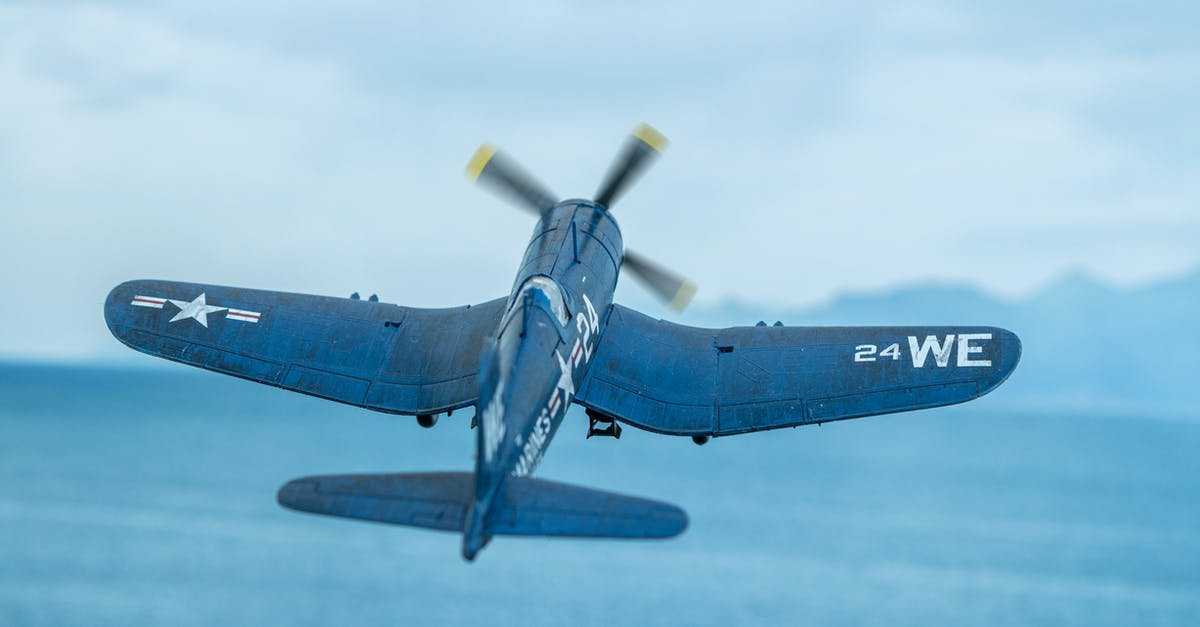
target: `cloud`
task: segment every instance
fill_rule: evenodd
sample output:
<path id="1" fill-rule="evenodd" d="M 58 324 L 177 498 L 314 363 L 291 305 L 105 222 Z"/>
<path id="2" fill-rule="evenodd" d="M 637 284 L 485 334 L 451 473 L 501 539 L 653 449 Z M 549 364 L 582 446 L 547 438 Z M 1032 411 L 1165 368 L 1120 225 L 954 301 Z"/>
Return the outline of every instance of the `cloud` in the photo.
<path id="1" fill-rule="evenodd" d="M 487 299 L 495 289 L 478 296 L 427 288 L 431 273 L 468 274 L 468 263 L 487 268 L 488 253 L 478 257 L 469 245 L 487 240 L 485 232 L 454 233 L 445 213 L 466 195 L 458 168 L 469 147 L 457 145 L 450 174 L 460 197 L 437 198 L 422 184 L 431 167 L 427 154 L 407 150 L 391 125 L 406 113 L 401 99 L 382 100 L 356 86 L 335 66 L 319 60 L 281 56 L 265 48 L 187 33 L 167 23 L 121 10 L 88 7 L 4 8 L 3 29 L 12 35 L 0 39 L 0 139 L 4 148 L 0 188 L 8 190 L 0 247 L 9 297 L 0 317 L 0 353 L 71 356 L 104 353 L 110 343 L 97 312 L 109 287 L 124 279 L 145 276 L 278 286 L 282 289 L 385 291 L 394 276 L 409 280 L 407 301 L 434 305 L 446 298 Z M 15 303 L 55 303 L 39 309 L 35 334 L 28 333 L 29 312 Z M 528 227 L 517 223 L 493 229 L 520 237 Z"/>
<path id="2" fill-rule="evenodd" d="M 1194 46 L 1172 37 L 1153 50 L 1124 47 L 1140 17 L 1117 15 L 1090 31 L 1029 29 L 1040 9 L 1015 4 L 1002 16 L 936 2 L 827 4 L 749 2 L 731 14 L 726 3 L 459 5 L 454 8 L 374 2 L 342 4 L 252 2 L 236 6 L 171 2 L 115 6 L 31 4 L 0 6 L 0 180 L 5 228 L 0 229 L 0 258 L 9 295 L 0 299 L 0 355 L 116 355 L 97 311 L 108 287 L 126 278 L 159 277 L 320 293 L 379 292 L 385 299 L 420 307 L 483 301 L 507 291 L 531 226 L 526 217 L 464 183 L 460 167 L 481 139 L 501 143 L 563 196 L 590 195 L 628 128 L 644 118 L 673 139 L 667 155 L 615 211 L 629 245 L 700 280 L 702 301 L 732 297 L 791 305 L 819 300 L 834 292 L 935 278 L 973 281 L 995 291 L 1021 293 L 1067 269 L 1081 267 L 1112 279 L 1146 278 L 1196 263 L 1198 253 L 1186 239 L 1151 234 L 1196 229 L 1197 161 L 1177 148 L 1198 132 L 1185 103 L 1169 98 L 1196 88 Z M 30 323 L 23 302 L 55 303 Z M 619 298 L 644 304 L 644 293 L 623 284 Z M 1144 236 L 1117 240 L 1099 233 L 1142 232 Z"/>
<path id="3" fill-rule="evenodd" d="M 1088 267 L 1102 275 L 1126 280 L 1175 271 L 1198 262 L 1196 246 L 1175 238 L 1155 241 L 1153 255 L 1142 242 L 1091 239 L 1092 226 L 1125 230 L 1147 222 L 1196 226 L 1197 167 L 1154 152 L 1092 123 L 1090 110 L 1131 90 L 1154 89 L 1167 80 L 1190 81 L 1186 65 L 1173 58 L 1139 58 L 1096 53 L 1035 54 L 974 52 L 954 48 L 935 52 L 884 49 L 858 61 L 840 82 L 824 82 L 786 62 L 754 71 L 778 79 L 765 89 L 758 75 L 730 81 L 724 93 L 753 93 L 766 104 L 755 104 L 744 118 L 783 121 L 793 109 L 795 124 L 736 126 L 744 137 L 720 136 L 691 168 L 707 171 L 702 187 L 710 204 L 731 207 L 714 221 L 688 220 L 695 236 L 676 239 L 690 244 L 704 237 L 704 228 L 722 234 L 717 246 L 729 254 L 707 257 L 706 275 L 717 276 L 735 266 L 739 289 L 765 298 L 803 300 L 842 287 L 879 287 L 916 277 L 970 280 L 1009 294 L 1025 293 L 1070 267 Z M 1034 234 L 1051 228 L 1066 235 L 1070 246 L 1036 237 L 1022 245 L 1003 248 L 987 244 L 1002 232 Z M 819 129 L 804 120 L 814 100 L 821 100 Z M 705 128 L 730 128 L 712 117 L 696 124 Z M 705 101 L 708 111 L 729 111 L 718 102 Z"/>

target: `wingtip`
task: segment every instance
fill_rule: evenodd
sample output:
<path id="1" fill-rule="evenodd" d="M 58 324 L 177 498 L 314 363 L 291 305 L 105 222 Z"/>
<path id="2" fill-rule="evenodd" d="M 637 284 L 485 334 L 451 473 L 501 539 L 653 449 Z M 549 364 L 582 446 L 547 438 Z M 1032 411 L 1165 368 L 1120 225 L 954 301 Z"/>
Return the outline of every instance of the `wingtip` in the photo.
<path id="1" fill-rule="evenodd" d="M 157 281 L 146 279 L 136 279 L 122 282 L 111 289 L 105 299 L 103 307 L 104 320 L 108 329 L 113 336 L 124 344 L 142 352 L 148 352 L 144 348 L 131 343 L 129 332 L 134 325 L 130 316 L 136 315 L 129 310 L 141 308 L 129 307 L 130 301 L 146 291 L 152 291 L 156 288 L 150 286 Z"/>
<path id="2" fill-rule="evenodd" d="M 997 327 L 993 327 L 992 332 L 998 335 L 1001 342 L 1001 361 L 996 365 L 997 375 L 979 389 L 978 396 L 983 396 L 991 392 L 1007 381 L 1015 371 L 1021 360 L 1023 348 L 1020 338 L 1013 332 L 1007 329 Z"/>

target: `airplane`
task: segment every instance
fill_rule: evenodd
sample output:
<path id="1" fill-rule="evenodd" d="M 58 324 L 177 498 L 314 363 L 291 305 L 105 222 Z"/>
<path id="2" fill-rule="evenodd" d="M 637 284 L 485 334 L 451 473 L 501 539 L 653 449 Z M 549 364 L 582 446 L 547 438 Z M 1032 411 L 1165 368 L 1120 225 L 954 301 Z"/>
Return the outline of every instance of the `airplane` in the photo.
<path id="1" fill-rule="evenodd" d="M 280 505 L 303 512 L 462 533 L 461 556 L 471 562 L 495 535 L 609 538 L 670 538 L 685 531 L 688 515 L 675 505 L 531 477 L 572 404 L 583 406 L 588 418 L 587 436 L 621 437 L 621 423 L 659 434 L 690 437 L 699 445 L 713 438 L 962 403 L 986 394 L 1006 380 L 1020 360 L 1021 343 L 1013 332 L 990 326 L 855 327 L 751 326 L 711 329 L 690 327 L 647 316 L 612 301 L 619 274 L 628 273 L 677 311 L 687 304 L 697 290 L 693 283 L 625 246 L 612 207 L 668 144 L 662 133 L 643 123 L 632 132 L 593 199 L 559 199 L 505 153 L 485 143 L 468 162 L 467 177 L 503 193 L 538 218 L 510 294 L 481 304 L 442 309 L 410 308 L 358 297 L 340 298 L 158 280 L 135 280 L 116 286 L 107 297 L 104 314 L 113 336 L 138 352 L 374 411 L 415 416 L 420 426 L 434 427 L 439 415 L 475 407 L 475 471 L 311 476 L 288 481 L 276 494 Z"/>

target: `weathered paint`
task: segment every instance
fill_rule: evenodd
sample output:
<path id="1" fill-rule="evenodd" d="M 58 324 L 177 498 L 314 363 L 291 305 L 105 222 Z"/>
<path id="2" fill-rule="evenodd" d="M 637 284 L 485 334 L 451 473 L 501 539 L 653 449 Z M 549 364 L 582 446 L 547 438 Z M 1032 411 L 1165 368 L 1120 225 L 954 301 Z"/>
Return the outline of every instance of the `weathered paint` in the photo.
<path id="1" fill-rule="evenodd" d="M 1018 364 L 1022 345 L 1012 332 L 988 326 L 821 328 L 771 326 L 698 329 L 655 320 L 611 302 L 625 252 L 619 227 L 606 208 L 592 201 L 568 199 L 542 212 L 508 298 L 452 309 L 416 309 L 355 298 L 336 298 L 167 281 L 132 281 L 113 288 L 105 305 L 105 319 L 114 336 L 137 350 L 167 359 L 377 411 L 426 416 L 476 404 L 479 420 L 476 472 L 305 478 L 288 484 L 279 492 L 280 503 L 304 511 L 463 532 L 463 555 L 470 560 L 496 534 L 625 537 L 665 537 L 682 532 L 688 521 L 682 509 L 668 505 L 530 478 L 573 401 L 605 416 L 654 432 L 704 438 L 946 405 L 979 397 L 1002 383 Z"/>
<path id="2" fill-rule="evenodd" d="M 561 424 L 579 383 L 586 375 L 602 330 L 600 313 L 610 306 L 623 252 L 620 230 L 609 213 L 590 201 L 568 200 L 558 204 L 539 219 L 514 283 L 513 293 L 494 344 L 486 351 L 480 379 L 479 407 L 482 428 L 478 430 L 475 503 L 464 533 L 463 555 L 470 559 L 486 544 L 491 534 L 492 500 L 503 490 L 510 475 L 520 477 L 532 473 Z M 543 292 L 524 292 L 520 289 L 532 280 L 551 283 L 549 300 L 542 299 Z M 562 321 L 551 308 L 556 291 L 565 299 L 566 315 Z"/>
<path id="3" fill-rule="evenodd" d="M 480 305 L 445 309 L 417 309 L 369 301 L 167 281 L 139 280 L 121 284 L 111 291 L 105 305 L 105 320 L 114 336 L 134 349 L 155 356 L 307 394 L 383 412 L 414 415 L 439 413 L 474 404 L 478 393 L 478 364 L 485 338 L 494 333 L 507 299 L 497 299 Z M 203 295 L 208 306 L 224 309 L 206 313 L 203 323 L 193 316 L 178 316 L 186 310 L 174 302 L 190 303 Z M 153 294 L 163 302 L 156 309 L 152 301 L 136 302 Z M 258 314 L 253 325 L 243 318 Z"/>
<path id="4" fill-rule="evenodd" d="M 575 402 L 640 428 L 671 435 L 720 436 L 942 406 L 968 401 L 994 390 L 1010 375 L 1020 358 L 1021 345 L 1014 333 L 994 327 L 797 327 L 773 326 L 700 329 L 654 319 L 615 304 L 611 311 L 605 333 L 589 376 L 581 386 Z M 868 357 L 866 346 L 874 349 Z"/>

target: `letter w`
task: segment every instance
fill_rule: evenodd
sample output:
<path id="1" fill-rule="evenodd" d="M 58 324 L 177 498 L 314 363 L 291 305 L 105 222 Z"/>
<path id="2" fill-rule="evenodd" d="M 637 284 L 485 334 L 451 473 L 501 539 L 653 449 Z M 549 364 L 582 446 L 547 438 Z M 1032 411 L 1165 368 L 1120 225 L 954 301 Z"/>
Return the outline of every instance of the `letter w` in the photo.
<path id="1" fill-rule="evenodd" d="M 909 336 L 908 339 L 914 368 L 922 368 L 930 352 L 933 352 L 937 367 L 947 367 L 954 342 L 954 334 L 948 334 L 943 344 L 939 344 L 937 336 L 931 335 L 926 336 L 923 343 L 918 347 L 917 336 Z"/>

